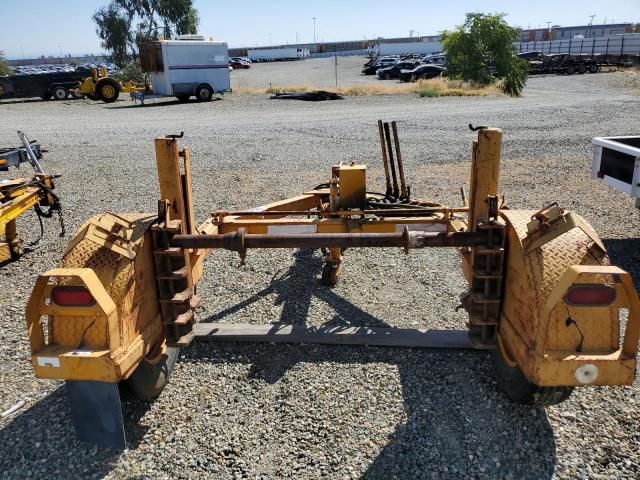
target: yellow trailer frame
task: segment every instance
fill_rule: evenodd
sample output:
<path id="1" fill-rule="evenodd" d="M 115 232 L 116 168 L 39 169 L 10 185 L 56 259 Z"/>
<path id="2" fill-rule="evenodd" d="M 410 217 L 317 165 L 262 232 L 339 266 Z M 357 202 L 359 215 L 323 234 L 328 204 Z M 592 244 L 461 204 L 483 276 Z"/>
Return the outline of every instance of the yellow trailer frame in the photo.
<path id="1" fill-rule="evenodd" d="M 198 335 L 221 340 L 282 341 L 474 348 L 491 350 L 500 387 L 517 403 L 547 405 L 562 402 L 576 385 L 630 385 L 634 379 L 640 328 L 640 302 L 628 273 L 610 264 L 604 246 L 593 229 L 582 217 L 552 204 L 537 211 L 508 209 L 498 191 L 502 130 L 480 126 L 473 144 L 469 195 L 458 208 L 410 198 L 396 128 L 392 123 L 393 143 L 388 124 L 378 123 L 387 189 L 383 194 L 368 194 L 365 165 L 334 165 L 330 182 L 292 198 L 248 210 L 215 212 L 204 222 L 196 226 L 191 184 L 191 157 L 188 149 L 178 149 L 179 134 L 155 139 L 160 195 L 157 214 L 102 214 L 85 222 L 69 245 L 60 267 L 40 275 L 26 311 L 34 371 L 38 377 L 64 379 L 69 384 L 72 413 L 80 439 L 124 448 L 124 428 L 117 391 L 118 382 L 125 381 L 147 399 L 159 394 L 169 375 L 178 347 L 186 347 Z M 439 336 L 425 330 L 365 329 L 348 339 L 342 334 L 286 328 L 274 334 L 281 326 L 196 325 L 195 310 L 201 299 L 195 294 L 205 257 L 220 248 L 238 252 L 242 260 L 251 248 L 323 248 L 326 257 L 321 281 L 329 287 L 338 281 L 345 257 L 344 248 L 375 247 L 421 248 L 430 247 L 456 247 L 469 288 L 461 296 L 461 305 L 469 314 L 465 332 Z M 628 311 L 624 332 L 621 312 Z M 67 301 L 55 295 L 56 290 L 66 294 Z"/>

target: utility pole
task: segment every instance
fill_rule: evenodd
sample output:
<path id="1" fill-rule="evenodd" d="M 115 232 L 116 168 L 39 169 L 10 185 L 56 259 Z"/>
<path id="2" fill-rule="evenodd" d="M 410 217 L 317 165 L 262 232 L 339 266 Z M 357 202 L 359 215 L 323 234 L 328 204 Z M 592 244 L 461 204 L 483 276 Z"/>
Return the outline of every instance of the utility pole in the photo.
<path id="1" fill-rule="evenodd" d="M 551 33 L 551 23 L 553 22 L 548 21 L 544 23 L 547 23 L 548 29 L 548 36 L 547 40 L 551 41 L 552 40 Z"/>
<path id="2" fill-rule="evenodd" d="M 584 35 L 587 37 L 589 37 L 591 36 L 591 32 L 593 23 L 593 20 L 596 15 L 594 14 L 595 15 L 590 15 L 590 21 L 588 25 L 588 35 Z"/>
<path id="3" fill-rule="evenodd" d="M 312 17 L 313 21 L 313 39 L 314 45 L 317 42 L 316 37 L 316 17 Z"/>

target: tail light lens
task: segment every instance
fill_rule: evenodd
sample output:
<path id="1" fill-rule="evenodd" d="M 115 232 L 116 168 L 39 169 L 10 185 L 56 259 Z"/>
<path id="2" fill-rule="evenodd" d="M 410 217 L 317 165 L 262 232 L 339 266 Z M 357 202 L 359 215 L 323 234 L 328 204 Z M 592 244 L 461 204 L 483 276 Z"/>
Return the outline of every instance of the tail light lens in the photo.
<path id="1" fill-rule="evenodd" d="M 565 297 L 566 304 L 577 306 L 607 306 L 613 303 L 616 298 L 616 289 L 608 285 L 578 284 L 569 288 Z"/>
<path id="2" fill-rule="evenodd" d="M 51 299 L 56 305 L 63 306 L 90 306 L 95 304 L 95 300 L 89 291 L 85 287 L 79 286 L 57 286 L 52 289 Z"/>

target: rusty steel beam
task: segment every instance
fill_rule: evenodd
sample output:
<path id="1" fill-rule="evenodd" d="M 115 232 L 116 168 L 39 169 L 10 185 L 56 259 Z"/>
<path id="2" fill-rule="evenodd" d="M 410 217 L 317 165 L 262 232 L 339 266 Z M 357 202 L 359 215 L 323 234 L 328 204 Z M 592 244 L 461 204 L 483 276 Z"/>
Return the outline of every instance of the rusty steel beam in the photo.
<path id="1" fill-rule="evenodd" d="M 246 234 L 246 230 L 242 228 L 237 231 L 225 234 L 209 235 L 176 235 L 169 241 L 172 247 L 192 249 L 207 249 L 220 248 L 239 252 L 243 254 L 247 249 L 256 248 L 323 248 L 401 247 L 407 251 L 412 248 L 439 247 L 462 247 L 486 245 L 488 241 L 488 235 L 485 231 L 473 232 L 433 232 L 411 231 L 405 228 L 404 232 L 390 233 L 347 233 L 307 234 Z"/>
<path id="2" fill-rule="evenodd" d="M 358 210 L 359 209 L 334 212 L 315 210 L 293 210 L 271 211 L 254 211 L 250 210 L 238 211 L 217 211 L 213 214 L 218 217 L 237 216 L 332 216 L 336 215 L 345 216 L 365 215 L 390 216 L 419 216 L 423 214 L 446 213 L 464 213 L 468 212 L 468 208 L 464 207 L 457 207 L 453 208 L 445 207 L 429 207 L 415 206 L 410 208 L 406 208 L 400 204 L 396 204 L 399 208 L 387 208 Z"/>

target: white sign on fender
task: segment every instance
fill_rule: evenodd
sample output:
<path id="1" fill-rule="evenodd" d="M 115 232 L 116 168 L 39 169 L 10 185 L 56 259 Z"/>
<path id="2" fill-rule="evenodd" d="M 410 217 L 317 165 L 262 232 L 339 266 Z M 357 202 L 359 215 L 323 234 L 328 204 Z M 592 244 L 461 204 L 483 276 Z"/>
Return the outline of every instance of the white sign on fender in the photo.
<path id="1" fill-rule="evenodd" d="M 58 358 L 56 357 L 46 357 L 38 356 L 37 358 L 37 362 L 39 366 L 44 367 L 49 367 L 58 368 L 60 367 L 60 363 Z"/>

